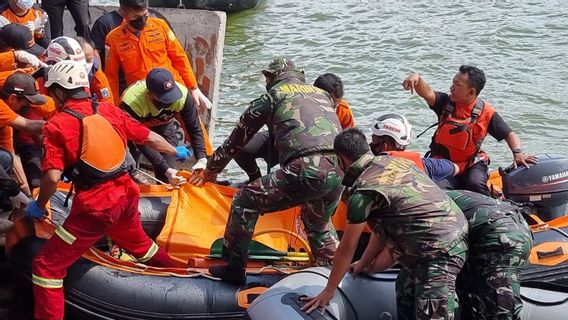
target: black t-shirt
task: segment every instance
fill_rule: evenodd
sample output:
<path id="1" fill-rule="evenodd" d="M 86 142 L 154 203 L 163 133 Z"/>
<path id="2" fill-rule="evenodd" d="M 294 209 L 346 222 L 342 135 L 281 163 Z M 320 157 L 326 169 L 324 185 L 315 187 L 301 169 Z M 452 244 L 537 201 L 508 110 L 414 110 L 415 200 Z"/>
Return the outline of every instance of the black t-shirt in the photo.
<path id="1" fill-rule="evenodd" d="M 94 23 L 92 27 L 90 36 L 95 45 L 95 49 L 100 53 L 103 66 L 104 71 L 105 49 L 105 39 L 108 34 L 115 28 L 119 26 L 123 22 L 123 18 L 117 11 L 113 11 L 105 14 L 97 19 Z"/>
<path id="2" fill-rule="evenodd" d="M 488 134 L 495 138 L 497 141 L 501 141 L 507 137 L 512 130 L 499 114 L 495 112 L 492 117 L 489 124 L 488 129 Z M 436 99 L 434 105 L 429 107 L 440 117 L 443 111 L 445 106 L 450 102 L 450 98 L 448 94 L 441 92 L 435 92 Z"/>
<path id="3" fill-rule="evenodd" d="M 122 24 L 123 18 L 117 11 L 113 11 L 105 14 L 97 19 L 93 25 L 91 31 L 90 36 L 95 45 L 95 48 L 99 53 L 101 57 L 101 70 L 105 71 L 105 62 L 106 58 L 105 45 L 105 39 L 108 34 L 114 29 Z M 127 87 L 125 78 L 121 68 L 119 70 L 118 74 L 119 84 L 119 94 L 121 94 Z"/>

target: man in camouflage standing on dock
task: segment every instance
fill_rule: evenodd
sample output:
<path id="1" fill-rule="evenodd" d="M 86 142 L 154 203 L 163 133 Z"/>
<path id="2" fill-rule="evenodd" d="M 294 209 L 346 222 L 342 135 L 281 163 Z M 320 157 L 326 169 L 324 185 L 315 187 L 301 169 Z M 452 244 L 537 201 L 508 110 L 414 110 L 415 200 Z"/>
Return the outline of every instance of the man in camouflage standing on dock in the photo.
<path id="1" fill-rule="evenodd" d="M 318 265 L 329 265 L 335 254 L 337 238 L 330 219 L 337 206 L 342 188 L 341 183 L 342 174 L 333 150 L 334 137 L 341 131 L 341 126 L 335 112 L 333 100 L 327 92 L 314 86 L 306 84 L 303 71 L 297 71 L 295 65 L 290 59 L 278 58 L 271 62 L 268 69 L 262 71 L 266 78 L 268 93 L 251 102 L 227 140 L 217 149 L 209 160 L 206 169 L 190 178 L 190 182 L 200 186 L 206 181 L 215 181 L 216 177 L 240 149 L 245 146 L 257 131 L 266 124 L 279 157 L 280 169 L 253 181 L 239 190 L 234 197 L 225 232 L 223 246 L 223 257 L 229 264 L 210 268 L 211 274 L 233 283 L 242 284 L 246 282 L 245 268 L 248 258 L 247 250 L 257 221 L 260 214 L 301 206 L 302 218 L 308 237 L 311 249 Z"/>

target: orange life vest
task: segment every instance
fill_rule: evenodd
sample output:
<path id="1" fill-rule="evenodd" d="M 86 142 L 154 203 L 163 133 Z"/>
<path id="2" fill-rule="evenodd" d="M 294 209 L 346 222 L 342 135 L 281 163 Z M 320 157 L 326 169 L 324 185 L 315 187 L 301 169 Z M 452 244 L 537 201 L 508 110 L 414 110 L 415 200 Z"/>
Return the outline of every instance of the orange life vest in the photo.
<path id="1" fill-rule="evenodd" d="M 126 172 L 126 148 L 125 143 L 109 122 L 97 112 L 97 103 L 93 102 L 93 115 L 84 115 L 73 110 L 67 109 L 63 111 L 79 119 L 81 123 L 80 136 L 79 160 L 76 166 L 66 170 L 65 176 L 73 181 L 78 189 L 89 189 L 101 183 L 118 177 Z"/>
<path id="2" fill-rule="evenodd" d="M 431 155 L 435 158 L 444 158 L 450 160 L 458 165 L 461 173 L 472 165 L 475 157 L 480 150 L 482 142 L 487 135 L 490 122 L 492 117 L 495 112 L 494 108 L 481 99 L 477 99 L 469 117 L 465 119 L 460 119 L 454 115 L 455 106 L 452 101 L 445 106 L 439 118 L 438 126 L 430 145 Z"/>
<path id="3" fill-rule="evenodd" d="M 425 169 L 423 164 L 422 157 L 419 153 L 410 151 L 388 151 L 384 153 L 390 156 L 402 158 L 409 160 L 415 163 L 415 164 L 418 168 L 424 172 L 425 172 Z"/>

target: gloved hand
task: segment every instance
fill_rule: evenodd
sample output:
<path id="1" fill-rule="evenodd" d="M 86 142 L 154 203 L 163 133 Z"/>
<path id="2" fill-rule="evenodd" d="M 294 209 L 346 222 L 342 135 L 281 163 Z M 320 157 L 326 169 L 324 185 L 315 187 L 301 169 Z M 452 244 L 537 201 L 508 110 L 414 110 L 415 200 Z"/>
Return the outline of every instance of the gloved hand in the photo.
<path id="1" fill-rule="evenodd" d="M 33 35 L 35 32 L 35 21 L 29 21 L 24 24 L 31 32 Z"/>
<path id="2" fill-rule="evenodd" d="M 179 186 L 184 184 L 188 181 L 185 177 L 179 176 L 177 175 L 178 171 L 178 170 L 172 168 L 168 168 L 165 174 L 165 175 L 168 179 L 168 181 L 171 185 L 175 186 Z"/>
<path id="3" fill-rule="evenodd" d="M 187 147 L 183 146 L 178 146 L 174 149 L 176 150 L 176 155 L 175 155 L 178 160 L 182 161 L 182 162 L 186 160 L 193 155 L 192 154 L 192 153 Z"/>
<path id="4" fill-rule="evenodd" d="M 41 209 L 37 206 L 37 202 L 36 201 L 32 201 L 28 206 L 26 213 L 29 217 L 30 216 L 34 218 L 43 219 L 47 216 L 47 213 L 45 209 Z"/>
<path id="5" fill-rule="evenodd" d="M 48 21 L 48 17 L 47 13 L 40 14 L 37 10 L 35 13 L 34 26 L 34 30 L 31 32 L 37 33 L 43 33 L 44 31 L 45 26 Z"/>
<path id="6" fill-rule="evenodd" d="M 10 199 L 14 208 L 19 209 L 20 209 L 25 206 L 29 205 L 31 201 L 29 197 L 22 192 L 19 193 L 19 194 L 13 197 L 10 197 Z"/>
<path id="7" fill-rule="evenodd" d="M 207 159 L 205 158 L 201 158 L 196 162 L 192 168 L 193 173 L 194 172 L 205 169 L 207 165 Z"/>
<path id="8" fill-rule="evenodd" d="M 197 105 L 199 112 L 203 113 L 206 109 L 210 109 L 212 108 L 212 104 L 210 100 L 201 92 L 199 88 L 197 88 L 190 91 L 191 96 L 195 104 Z"/>
<path id="9" fill-rule="evenodd" d="M 38 57 L 32 54 L 22 50 L 17 50 L 15 51 L 14 52 L 14 56 L 16 61 L 29 65 L 35 68 L 43 67 L 47 67 L 47 65 L 41 61 Z"/>
<path id="10" fill-rule="evenodd" d="M 11 23 L 8 19 L 3 16 L 0 16 L 0 28 Z"/>

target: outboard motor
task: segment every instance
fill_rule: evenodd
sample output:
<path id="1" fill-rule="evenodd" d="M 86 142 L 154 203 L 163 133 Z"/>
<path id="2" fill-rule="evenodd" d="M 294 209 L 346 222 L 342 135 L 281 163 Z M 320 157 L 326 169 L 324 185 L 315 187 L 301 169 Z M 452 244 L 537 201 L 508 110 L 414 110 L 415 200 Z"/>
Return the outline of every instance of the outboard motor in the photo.
<path id="1" fill-rule="evenodd" d="M 523 166 L 521 166 L 515 169 L 511 166 L 504 169 L 500 168 L 499 171 L 502 177 L 503 187 L 503 192 L 506 198 L 515 202 L 530 205 L 535 208 L 537 215 L 544 221 L 549 221 L 566 214 L 566 205 L 568 201 L 568 157 L 557 154 L 543 154 L 538 156 L 539 163 L 535 165 L 531 164 L 529 169 Z"/>

